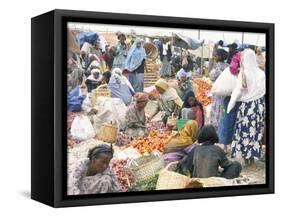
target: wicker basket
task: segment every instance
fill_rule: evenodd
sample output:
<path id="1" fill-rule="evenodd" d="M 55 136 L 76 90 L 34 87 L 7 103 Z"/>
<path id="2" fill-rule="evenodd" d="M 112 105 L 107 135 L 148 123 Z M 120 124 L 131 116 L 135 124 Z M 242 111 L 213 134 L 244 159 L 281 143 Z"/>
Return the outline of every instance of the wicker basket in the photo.
<path id="1" fill-rule="evenodd" d="M 173 113 L 171 117 L 170 115 L 167 120 L 167 125 L 166 123 L 167 126 L 172 128 L 175 129 L 176 129 L 177 122 L 178 118 L 176 115 L 175 117 Z"/>
<path id="2" fill-rule="evenodd" d="M 98 137 L 98 139 L 108 143 L 115 143 L 117 139 L 117 131 L 118 131 L 117 127 L 112 124 L 105 123 L 101 125 L 100 131 Z"/>
<path id="3" fill-rule="evenodd" d="M 107 85 L 105 84 L 103 85 L 101 85 L 96 88 L 97 89 L 92 90 L 91 94 L 92 96 L 92 104 L 93 106 L 96 105 L 98 97 L 110 97 L 111 95 L 110 91 Z"/>
<path id="4" fill-rule="evenodd" d="M 190 180 L 190 177 L 174 172 L 175 169 L 172 169 L 170 168 L 176 166 L 178 162 L 171 162 L 171 163 L 167 165 L 164 169 L 160 171 L 159 176 L 157 183 L 156 190 L 160 190 L 177 189 L 181 189 L 186 188 L 186 187 Z"/>
<path id="5" fill-rule="evenodd" d="M 150 179 L 159 173 L 160 170 L 164 168 L 164 161 L 159 152 L 154 152 L 149 155 L 145 156 L 143 156 L 134 160 L 128 161 L 127 165 L 126 170 L 132 172 L 137 182 L 141 182 L 146 181 Z"/>
<path id="6" fill-rule="evenodd" d="M 153 43 L 147 42 L 144 45 L 144 47 L 147 57 L 153 60 L 157 59 L 158 55 L 158 49 Z"/>

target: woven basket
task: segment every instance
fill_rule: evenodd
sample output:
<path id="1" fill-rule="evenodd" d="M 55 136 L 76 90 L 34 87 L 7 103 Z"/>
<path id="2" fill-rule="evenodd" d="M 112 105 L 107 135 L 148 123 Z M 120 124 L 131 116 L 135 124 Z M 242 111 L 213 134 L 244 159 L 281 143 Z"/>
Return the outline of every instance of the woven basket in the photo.
<path id="1" fill-rule="evenodd" d="M 110 91 L 107 85 L 105 84 L 103 85 L 101 85 L 96 88 L 97 89 L 92 90 L 91 94 L 92 96 L 92 105 L 96 105 L 98 97 L 110 97 L 111 95 Z"/>
<path id="2" fill-rule="evenodd" d="M 164 161 L 159 152 L 154 152 L 149 155 L 145 156 L 143 156 L 134 160 L 128 161 L 127 165 L 126 170 L 132 172 L 137 182 L 141 182 L 146 181 L 150 179 L 159 173 L 160 170 L 164 168 Z"/>
<path id="3" fill-rule="evenodd" d="M 147 42 L 144 45 L 144 47 L 147 57 L 153 60 L 157 59 L 158 55 L 158 49 L 153 43 Z"/>
<path id="4" fill-rule="evenodd" d="M 115 143 L 117 139 L 117 131 L 118 131 L 117 127 L 111 124 L 105 123 L 101 125 L 100 131 L 98 137 L 98 139 L 108 143 Z"/>
<path id="5" fill-rule="evenodd" d="M 172 170 L 175 170 L 170 168 L 173 167 L 179 162 L 171 162 L 162 170 L 160 171 L 159 176 L 157 183 L 156 190 L 160 190 L 177 189 L 181 189 L 186 188 L 186 187 L 190 180 L 190 177 L 177 173 Z"/>
<path id="6" fill-rule="evenodd" d="M 227 184 L 227 180 L 225 178 L 219 177 L 211 177 L 207 178 L 192 178 L 187 186 L 187 188 L 196 188 L 215 187 L 219 187 L 226 186 Z"/>
<path id="7" fill-rule="evenodd" d="M 170 115 L 167 120 L 167 124 L 166 125 L 173 128 L 174 129 L 176 129 L 178 117 L 176 115 L 175 117 L 173 113 L 171 117 Z"/>

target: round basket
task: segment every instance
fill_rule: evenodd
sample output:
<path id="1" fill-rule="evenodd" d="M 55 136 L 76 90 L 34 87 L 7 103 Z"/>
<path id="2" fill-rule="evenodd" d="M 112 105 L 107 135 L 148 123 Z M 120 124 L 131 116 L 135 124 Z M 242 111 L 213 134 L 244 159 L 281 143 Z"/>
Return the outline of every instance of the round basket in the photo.
<path id="1" fill-rule="evenodd" d="M 111 95 L 110 91 L 107 85 L 105 84 L 103 85 L 101 85 L 96 88 L 97 89 L 92 90 L 91 94 L 92 98 L 92 104 L 93 106 L 96 105 L 98 97 L 110 97 Z"/>
<path id="2" fill-rule="evenodd" d="M 160 153 L 158 152 L 153 152 L 152 154 L 145 156 L 143 156 L 134 160 L 128 161 L 128 163 L 126 169 L 131 172 L 132 172 L 137 182 L 142 182 L 146 181 L 150 179 L 159 173 L 160 170 L 164 168 L 164 162 L 163 158 L 160 157 Z"/>
<path id="3" fill-rule="evenodd" d="M 174 172 L 175 169 L 171 169 L 171 168 L 176 166 L 178 162 L 171 162 L 171 163 L 167 165 L 164 169 L 160 171 L 159 176 L 156 187 L 156 190 L 160 190 L 177 189 L 181 189 L 186 188 L 186 187 L 190 180 L 190 177 Z"/>
<path id="4" fill-rule="evenodd" d="M 147 42 L 145 44 L 144 42 L 144 47 L 147 57 L 153 60 L 156 60 L 158 56 L 158 49 L 153 43 Z"/>
<path id="5" fill-rule="evenodd" d="M 103 123 L 105 124 L 102 124 L 98 138 L 98 139 L 108 143 L 115 143 L 117 139 L 117 131 L 118 131 L 117 127 L 111 124 Z"/>

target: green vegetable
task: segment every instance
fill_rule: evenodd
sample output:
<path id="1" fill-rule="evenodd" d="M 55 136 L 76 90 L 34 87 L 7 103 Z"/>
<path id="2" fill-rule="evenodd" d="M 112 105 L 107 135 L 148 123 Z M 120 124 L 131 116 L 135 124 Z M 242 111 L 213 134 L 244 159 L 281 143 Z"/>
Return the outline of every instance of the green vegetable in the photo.
<path id="1" fill-rule="evenodd" d="M 157 175 L 148 180 L 143 182 L 138 182 L 134 185 L 129 188 L 129 191 L 149 191 L 156 190 L 156 188 L 158 177 L 160 175 Z"/>

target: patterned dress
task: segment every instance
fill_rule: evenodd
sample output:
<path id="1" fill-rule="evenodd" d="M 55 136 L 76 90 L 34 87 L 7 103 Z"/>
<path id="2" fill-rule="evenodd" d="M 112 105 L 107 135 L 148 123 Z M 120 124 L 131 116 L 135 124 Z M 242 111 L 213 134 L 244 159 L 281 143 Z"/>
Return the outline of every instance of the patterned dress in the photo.
<path id="1" fill-rule="evenodd" d="M 220 124 L 223 113 L 223 98 L 225 97 L 214 95 L 213 98 L 213 102 L 211 107 L 210 116 L 210 124 L 214 126 L 217 131 L 218 131 L 219 124 Z M 228 67 L 228 64 L 223 62 L 217 62 L 217 64 L 216 62 L 212 71 L 211 71 L 209 75 L 211 80 L 214 81 L 215 81 L 224 70 L 224 69 Z"/>
<path id="2" fill-rule="evenodd" d="M 105 193 L 120 192 L 121 190 L 120 184 L 119 184 L 115 175 L 111 168 L 107 168 L 104 172 L 91 176 L 87 176 L 86 174 L 90 163 L 90 159 L 84 159 L 79 161 L 78 161 L 74 168 L 73 168 L 72 172 L 69 176 L 68 181 L 68 195 L 92 194 Z"/>
<path id="3" fill-rule="evenodd" d="M 242 102 L 240 106 L 237 114 L 237 118 L 235 126 L 234 135 L 231 150 L 232 157 L 237 157 L 241 156 L 245 159 L 250 159 L 254 158 L 259 159 L 261 155 L 261 146 L 263 135 L 264 130 L 265 110 L 265 98 L 263 97 L 256 100 L 248 102 Z"/>

